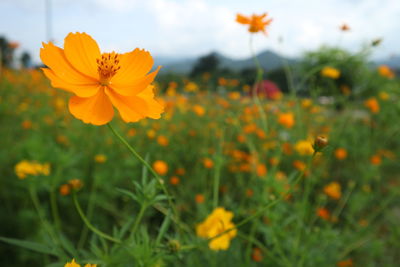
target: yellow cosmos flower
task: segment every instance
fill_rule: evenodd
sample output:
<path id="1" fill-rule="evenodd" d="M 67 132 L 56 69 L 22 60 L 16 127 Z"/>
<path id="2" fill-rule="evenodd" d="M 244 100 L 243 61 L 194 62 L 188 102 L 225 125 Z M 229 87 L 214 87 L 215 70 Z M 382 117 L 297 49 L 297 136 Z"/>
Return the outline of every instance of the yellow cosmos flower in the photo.
<path id="1" fill-rule="evenodd" d="M 48 163 L 41 164 L 34 161 L 30 161 L 24 160 L 15 165 L 15 172 L 19 179 L 24 179 L 30 176 L 44 175 L 47 176 L 50 174 L 50 164 Z"/>
<path id="2" fill-rule="evenodd" d="M 333 79 L 337 79 L 339 78 L 341 73 L 340 72 L 339 70 L 332 67 L 326 66 L 328 67 L 324 67 L 321 71 L 321 74 L 322 76 L 327 77 Z"/>
<path id="3" fill-rule="evenodd" d="M 208 238 L 212 238 L 222 233 L 227 230 L 234 228 L 235 226 L 231 220 L 234 216 L 232 212 L 228 211 L 221 207 L 217 207 L 205 220 L 196 227 L 196 232 L 199 237 Z M 209 242 L 209 248 L 213 250 L 227 250 L 229 247 L 231 239 L 235 237 L 237 233 L 237 229 L 234 229 L 214 239 Z"/>
<path id="4" fill-rule="evenodd" d="M 135 122 L 146 117 L 158 119 L 164 108 L 154 99 L 153 87 L 151 83 L 154 79 L 160 67 L 153 72 L 148 74 L 153 64 L 153 59 L 149 52 L 140 49 L 136 49 L 128 53 L 120 54 L 114 52 L 108 53 L 101 53 L 96 41 L 85 33 L 71 33 L 65 38 L 63 50 L 52 43 L 43 44 L 40 53 L 41 60 L 49 68 L 42 68 L 43 72 L 50 80 L 53 87 L 65 90 L 74 94 L 69 101 L 69 109 L 72 115 L 86 123 L 97 125 L 102 125 L 111 121 L 114 115 L 113 105 L 117 108 L 124 122 Z"/>
<path id="5" fill-rule="evenodd" d="M 240 23 L 241 24 L 249 25 L 248 31 L 251 33 L 256 33 L 261 31 L 265 34 L 267 33 L 266 30 L 266 26 L 268 26 L 272 21 L 272 19 L 266 19 L 267 15 L 267 13 L 263 13 L 265 14 L 259 15 L 254 14 L 251 16 L 246 16 L 239 14 L 237 14 L 236 18 L 236 22 Z"/>
<path id="6" fill-rule="evenodd" d="M 107 157 L 103 154 L 98 154 L 94 156 L 94 161 L 98 163 L 105 163 L 107 161 Z"/>
<path id="7" fill-rule="evenodd" d="M 298 154 L 303 155 L 312 155 L 314 152 L 311 142 L 307 140 L 301 140 L 297 142 L 294 147 Z"/>
<path id="8" fill-rule="evenodd" d="M 81 265 L 75 262 L 74 258 L 71 262 L 67 262 L 64 266 L 65 267 L 81 267 Z M 83 267 L 97 267 L 97 265 L 95 264 L 87 264 Z"/>

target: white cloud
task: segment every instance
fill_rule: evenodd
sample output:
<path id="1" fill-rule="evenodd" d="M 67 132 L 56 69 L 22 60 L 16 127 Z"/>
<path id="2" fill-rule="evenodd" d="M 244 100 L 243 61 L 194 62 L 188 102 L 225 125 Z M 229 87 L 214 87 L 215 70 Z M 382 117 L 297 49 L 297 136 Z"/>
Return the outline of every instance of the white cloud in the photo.
<path id="1" fill-rule="evenodd" d="M 79 1 L 63 0 L 52 0 L 54 36 L 60 46 L 67 33 L 73 31 L 85 31 L 93 35 L 103 49 L 125 51 L 138 47 L 146 48 L 155 55 L 196 56 L 215 50 L 235 58 L 246 57 L 250 54 L 248 45 L 249 35 L 246 27 L 235 22 L 236 13 L 250 14 L 267 12 L 274 19 L 268 30 L 268 38 L 261 34 L 254 35 L 254 46 L 256 50 L 272 49 L 295 57 L 305 50 L 315 49 L 323 44 L 339 45 L 354 51 L 360 48 L 362 44 L 378 37 L 384 37 L 383 45 L 377 49 L 376 56 L 384 56 L 395 52 L 399 53 L 400 45 L 399 31 L 400 0 L 355 0 L 351 1 L 341 0 L 268 0 L 239 1 L 205 0 L 83 0 Z M 38 58 L 38 51 L 41 41 L 45 40 L 44 1 L 39 4 L 36 0 L 0 0 L 0 8 L 4 14 L 0 19 L 0 35 L 6 35 L 9 39 L 20 41 L 23 48 L 27 48 Z M 339 25 L 345 22 L 353 29 L 347 33 L 341 33 L 338 29 Z M 283 43 L 278 42 L 279 37 L 283 39 Z"/>

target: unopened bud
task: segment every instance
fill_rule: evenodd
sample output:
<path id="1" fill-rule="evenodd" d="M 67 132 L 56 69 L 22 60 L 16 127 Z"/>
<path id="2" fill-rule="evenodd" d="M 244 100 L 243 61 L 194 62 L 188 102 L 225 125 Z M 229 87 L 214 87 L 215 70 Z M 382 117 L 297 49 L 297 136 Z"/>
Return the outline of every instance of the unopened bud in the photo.
<path id="1" fill-rule="evenodd" d="M 322 136 L 318 136 L 317 138 L 316 136 L 313 147 L 316 152 L 319 152 L 328 145 L 328 139 L 326 137 Z"/>
<path id="2" fill-rule="evenodd" d="M 168 249 L 169 247 L 170 251 L 175 252 L 179 251 L 181 247 L 181 245 L 179 241 L 177 240 L 169 240 L 168 243 Z"/>

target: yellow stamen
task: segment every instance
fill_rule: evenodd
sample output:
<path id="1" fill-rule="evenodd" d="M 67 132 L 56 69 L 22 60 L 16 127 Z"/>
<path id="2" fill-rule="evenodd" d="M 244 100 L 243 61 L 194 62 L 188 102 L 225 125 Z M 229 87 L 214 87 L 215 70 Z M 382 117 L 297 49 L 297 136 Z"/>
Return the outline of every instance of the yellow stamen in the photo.
<path id="1" fill-rule="evenodd" d="M 103 53 L 101 57 L 101 59 L 97 59 L 99 78 L 100 83 L 102 86 L 106 86 L 110 84 L 111 79 L 116 73 L 120 68 L 119 63 L 119 56 L 117 53 L 113 52 L 111 53 Z"/>

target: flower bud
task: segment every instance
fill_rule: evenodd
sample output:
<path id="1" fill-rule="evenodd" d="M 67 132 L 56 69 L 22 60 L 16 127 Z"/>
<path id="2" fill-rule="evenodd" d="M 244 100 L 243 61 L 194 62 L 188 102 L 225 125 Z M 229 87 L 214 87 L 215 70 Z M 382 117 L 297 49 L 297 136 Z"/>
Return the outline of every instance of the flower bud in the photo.
<path id="1" fill-rule="evenodd" d="M 315 152 L 319 152 L 328 145 L 328 139 L 326 137 L 322 136 L 319 136 L 315 138 L 313 148 Z"/>

